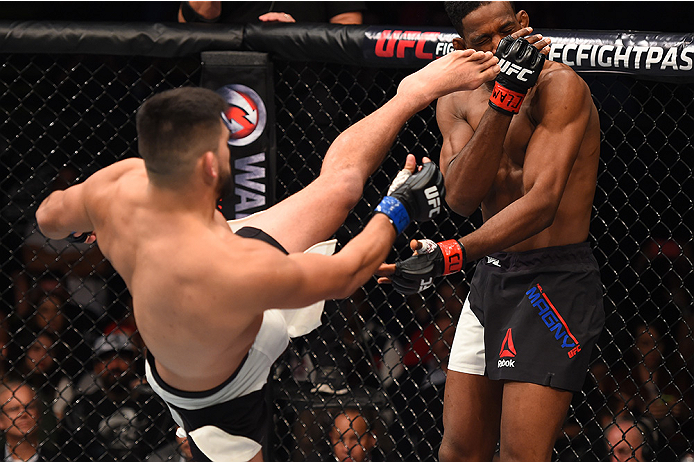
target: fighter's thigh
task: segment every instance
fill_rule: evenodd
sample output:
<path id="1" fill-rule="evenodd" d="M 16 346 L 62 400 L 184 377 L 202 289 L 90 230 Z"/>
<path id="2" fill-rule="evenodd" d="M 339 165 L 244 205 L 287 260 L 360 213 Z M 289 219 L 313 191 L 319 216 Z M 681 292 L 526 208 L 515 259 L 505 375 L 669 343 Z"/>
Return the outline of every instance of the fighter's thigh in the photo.
<path id="1" fill-rule="evenodd" d="M 491 381 L 486 376 L 449 371 L 447 377 L 445 390 L 443 424 L 444 422 L 444 435 L 439 457 L 443 461 L 465 460 L 470 461 L 490 461 L 495 450 L 499 435 L 499 425 L 501 413 L 502 383 L 498 381 Z"/>
<path id="2" fill-rule="evenodd" d="M 329 239 L 343 223 L 352 208 L 361 196 L 362 187 L 360 183 L 345 179 L 319 177 L 306 187 L 271 207 L 263 213 L 253 217 L 252 221 L 243 224 L 261 229 L 279 242 L 289 253 L 302 252 L 317 243 Z"/>
<path id="3" fill-rule="evenodd" d="M 561 427 L 566 417 L 573 393 L 536 384 L 516 382 L 505 382 L 503 396 L 503 409 L 501 419 L 501 439 L 500 450 L 501 460 L 538 461 L 547 461 L 551 460 L 552 451 Z"/>

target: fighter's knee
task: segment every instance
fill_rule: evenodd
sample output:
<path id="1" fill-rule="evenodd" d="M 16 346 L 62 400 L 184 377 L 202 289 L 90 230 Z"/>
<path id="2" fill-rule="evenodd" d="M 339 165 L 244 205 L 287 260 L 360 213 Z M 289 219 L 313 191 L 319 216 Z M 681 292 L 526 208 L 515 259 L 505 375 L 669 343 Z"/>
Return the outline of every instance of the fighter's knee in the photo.
<path id="1" fill-rule="evenodd" d="M 363 180 L 357 176 L 344 173 L 340 175 L 332 175 L 320 178 L 321 182 L 320 188 L 321 194 L 325 194 L 332 198 L 336 207 L 343 207 L 348 210 L 353 209 L 357 204 L 361 198 L 363 193 Z"/>
<path id="2" fill-rule="evenodd" d="M 464 456 L 464 452 L 461 448 L 457 448 L 455 444 L 448 440 L 444 438 L 438 452 L 439 462 L 459 462 L 465 460 Z"/>
<path id="3" fill-rule="evenodd" d="M 491 441 L 479 441 L 473 438 L 476 444 L 466 444 L 467 440 L 447 438 L 445 435 L 438 452 L 439 462 L 487 462 L 491 461 L 494 453 L 495 444 Z"/>

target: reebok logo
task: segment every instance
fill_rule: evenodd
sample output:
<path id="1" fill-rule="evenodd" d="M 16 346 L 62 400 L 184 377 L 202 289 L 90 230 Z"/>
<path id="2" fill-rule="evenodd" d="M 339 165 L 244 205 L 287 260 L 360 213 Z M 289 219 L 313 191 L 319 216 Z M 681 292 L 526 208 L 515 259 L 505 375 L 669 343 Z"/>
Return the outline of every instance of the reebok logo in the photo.
<path id="1" fill-rule="evenodd" d="M 512 335 L 512 330 L 513 329 L 509 328 L 502 342 L 501 349 L 499 355 L 500 358 L 511 357 L 516 357 L 516 350 L 513 342 Z"/>
<path id="2" fill-rule="evenodd" d="M 524 68 L 514 63 L 512 63 L 502 58 L 498 61 L 501 68 L 501 73 L 505 74 L 516 79 L 517 80 L 525 82 L 528 81 L 527 75 L 531 77 L 534 73 L 532 70 Z M 515 78 L 513 74 L 517 74 Z"/>
<path id="3" fill-rule="evenodd" d="M 506 359 L 499 359 L 497 365 L 498 368 L 506 367 L 515 368 L 515 360 L 510 358 L 516 357 L 516 350 L 513 342 L 512 335 L 512 330 L 513 329 L 509 328 L 502 342 L 501 349 L 499 355 L 500 358 L 508 358 Z"/>

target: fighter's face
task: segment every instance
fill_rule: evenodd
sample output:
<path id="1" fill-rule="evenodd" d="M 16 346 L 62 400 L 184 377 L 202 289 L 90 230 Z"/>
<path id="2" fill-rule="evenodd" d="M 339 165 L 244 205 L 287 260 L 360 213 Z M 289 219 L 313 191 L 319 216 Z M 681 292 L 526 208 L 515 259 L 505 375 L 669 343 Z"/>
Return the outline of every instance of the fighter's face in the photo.
<path id="1" fill-rule="evenodd" d="M 461 42 L 462 48 L 472 48 L 476 50 L 495 52 L 500 41 L 505 37 L 528 25 L 528 17 L 525 11 L 514 13 L 511 5 L 506 2 L 491 2 L 481 6 L 467 15 L 462 22 L 464 33 Z"/>

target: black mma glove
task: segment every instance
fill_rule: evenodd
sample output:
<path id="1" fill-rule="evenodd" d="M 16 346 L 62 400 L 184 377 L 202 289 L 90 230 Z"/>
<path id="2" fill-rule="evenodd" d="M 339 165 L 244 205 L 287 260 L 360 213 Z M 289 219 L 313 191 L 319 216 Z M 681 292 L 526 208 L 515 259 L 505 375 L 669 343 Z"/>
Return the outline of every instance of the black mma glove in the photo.
<path id="1" fill-rule="evenodd" d="M 435 277 L 446 275 L 462 270 L 466 262 L 466 254 L 465 249 L 459 241 L 453 239 L 436 243 L 427 239 L 419 241 L 423 244 L 421 249 L 417 250 L 417 254 L 403 261 L 396 262 L 394 274 L 389 277 L 396 291 L 404 295 L 409 295 L 420 292 L 433 285 Z"/>
<path id="2" fill-rule="evenodd" d="M 383 198 L 380 204 L 376 207 L 375 212 L 382 213 L 388 217 L 399 235 L 412 220 L 423 222 L 430 220 L 440 212 L 445 192 L 443 176 L 436 165 L 432 161 L 424 164 L 420 170 L 411 175 L 405 170 L 400 172 L 394 181 L 389 194 Z M 407 177 L 403 183 L 402 179 Z"/>
<path id="3" fill-rule="evenodd" d="M 505 114 L 513 115 L 518 113 L 522 102 L 528 90 L 536 83 L 545 61 L 545 56 L 523 38 L 513 39 L 508 36 L 500 41 L 495 54 L 499 59 L 500 73 L 496 76 L 495 85 L 489 100 L 489 105 L 494 109 Z"/>

